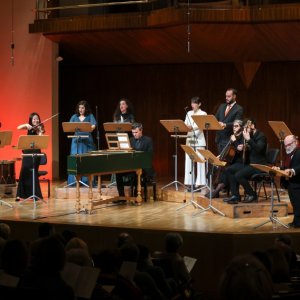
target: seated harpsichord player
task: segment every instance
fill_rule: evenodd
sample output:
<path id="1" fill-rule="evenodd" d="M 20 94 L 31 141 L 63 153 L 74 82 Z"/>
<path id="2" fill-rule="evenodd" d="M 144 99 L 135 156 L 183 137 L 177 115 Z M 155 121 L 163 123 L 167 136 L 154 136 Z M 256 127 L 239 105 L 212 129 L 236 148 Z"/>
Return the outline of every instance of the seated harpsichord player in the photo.
<path id="1" fill-rule="evenodd" d="M 153 152 L 153 143 L 152 138 L 143 135 L 143 127 L 141 123 L 133 123 L 132 126 L 132 135 L 133 135 L 130 139 L 130 143 L 132 148 L 137 151 L 141 151 L 148 152 L 152 154 Z M 123 176 L 130 175 L 134 175 L 134 173 L 120 173 L 116 174 L 116 179 L 118 192 L 120 197 L 124 197 L 125 196 L 124 185 Z M 142 176 L 152 177 L 155 175 L 153 167 L 148 169 L 143 169 L 143 174 Z"/>

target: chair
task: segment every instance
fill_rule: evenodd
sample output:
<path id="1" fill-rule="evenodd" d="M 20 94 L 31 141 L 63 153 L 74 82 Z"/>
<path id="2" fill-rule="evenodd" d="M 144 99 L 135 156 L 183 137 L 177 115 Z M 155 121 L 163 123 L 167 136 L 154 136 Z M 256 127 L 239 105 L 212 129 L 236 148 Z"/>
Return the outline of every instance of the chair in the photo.
<path id="1" fill-rule="evenodd" d="M 154 176 L 147 176 L 147 175 L 143 173 L 141 177 L 141 186 L 143 190 L 144 191 L 143 196 L 144 201 L 147 201 L 148 197 L 148 186 L 152 186 L 152 188 L 153 200 L 157 200 L 156 190 L 156 181 Z M 136 183 L 137 185 L 136 179 L 136 175 L 134 174 L 130 174 L 133 176 L 126 176 L 129 177 L 127 180 L 128 180 L 130 184 L 131 194 L 132 197 L 136 196 Z M 123 178 L 125 179 L 124 181 L 126 182 L 125 175 Z"/>
<path id="2" fill-rule="evenodd" d="M 48 173 L 48 171 L 44 170 L 38 170 L 38 177 L 40 182 L 47 182 L 48 186 L 48 198 L 50 198 L 50 179 L 45 178 L 41 178 L 42 176 L 46 176 Z M 43 156 L 41 156 L 40 163 L 40 165 L 46 165 L 47 163 L 47 157 L 46 153 L 42 152 Z"/>
<path id="3" fill-rule="evenodd" d="M 264 190 L 264 194 L 266 201 L 269 197 L 266 191 L 265 185 L 267 184 L 271 185 L 271 183 L 273 179 L 270 175 L 271 174 L 267 173 L 263 172 L 264 173 L 255 174 L 252 176 L 250 180 L 254 183 L 254 189 L 258 196 L 260 192 L 262 186 Z M 269 149 L 268 149 L 266 154 L 267 158 L 267 164 L 271 166 L 275 166 L 280 150 L 276 148 L 271 148 Z M 277 196 L 278 202 L 280 202 L 280 196 L 278 191 L 276 182 L 274 180 L 274 186 Z"/>

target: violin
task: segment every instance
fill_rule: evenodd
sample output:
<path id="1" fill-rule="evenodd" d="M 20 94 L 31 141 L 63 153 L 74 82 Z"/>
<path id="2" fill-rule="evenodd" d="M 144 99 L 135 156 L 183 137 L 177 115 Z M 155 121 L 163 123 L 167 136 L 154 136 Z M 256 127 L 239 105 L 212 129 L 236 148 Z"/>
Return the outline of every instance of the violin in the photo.
<path id="1" fill-rule="evenodd" d="M 37 125 L 33 127 L 32 126 L 32 131 L 36 133 L 36 135 L 43 135 L 45 132 L 45 128 L 43 123 L 41 123 Z"/>

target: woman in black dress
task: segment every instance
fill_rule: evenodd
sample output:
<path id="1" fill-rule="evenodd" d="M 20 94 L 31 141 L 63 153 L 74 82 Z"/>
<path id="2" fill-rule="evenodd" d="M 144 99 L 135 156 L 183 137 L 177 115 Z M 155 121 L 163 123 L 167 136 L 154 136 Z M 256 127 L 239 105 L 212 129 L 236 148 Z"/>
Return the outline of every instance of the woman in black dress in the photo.
<path id="1" fill-rule="evenodd" d="M 40 160 L 40 156 L 31 157 L 33 156 L 23 156 L 21 170 L 20 169 L 19 181 L 17 190 L 16 201 L 21 201 L 19 200 L 26 199 L 33 195 L 33 176 L 32 172 L 34 167 L 35 172 L 35 176 L 34 180 L 35 184 L 35 194 L 38 198 L 33 200 L 43 199 L 38 178 L 38 171 Z M 23 129 L 27 130 L 27 135 L 43 135 L 45 132 L 44 126 L 41 122 L 40 115 L 39 117 L 38 113 L 32 112 L 29 117 L 29 122 L 24 124 L 20 125 L 16 128 L 21 130 Z M 41 153 L 40 149 L 27 149 L 22 151 L 25 154 L 37 153 Z"/>
<path id="2" fill-rule="evenodd" d="M 115 111 L 113 117 L 114 122 L 118 122 L 121 123 L 125 122 L 134 123 L 135 121 L 133 107 L 132 103 L 127 99 L 125 98 L 121 98 Z"/>

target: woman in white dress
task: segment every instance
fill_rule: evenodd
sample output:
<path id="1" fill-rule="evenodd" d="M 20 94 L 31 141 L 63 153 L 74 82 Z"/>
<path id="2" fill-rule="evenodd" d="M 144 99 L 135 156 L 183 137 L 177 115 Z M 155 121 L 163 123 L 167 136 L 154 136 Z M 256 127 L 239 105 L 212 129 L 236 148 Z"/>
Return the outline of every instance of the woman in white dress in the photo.
<path id="1" fill-rule="evenodd" d="M 196 153 L 201 157 L 201 154 L 196 149 L 204 149 L 206 145 L 204 134 L 202 130 L 198 128 L 197 124 L 194 121 L 192 117 L 194 115 L 208 115 L 205 111 L 201 110 L 201 102 L 199 97 L 193 97 L 191 100 L 191 106 L 192 110 L 188 111 L 186 115 L 185 122 L 189 129 L 188 136 L 186 141 L 186 145 L 191 146 Z M 194 166 L 194 171 L 197 171 L 194 183 L 196 188 L 206 184 L 206 180 L 205 163 L 197 163 L 195 167 Z M 185 171 L 184 184 L 190 186 L 192 185 L 192 177 L 191 172 L 192 166 L 190 157 L 185 153 Z"/>

